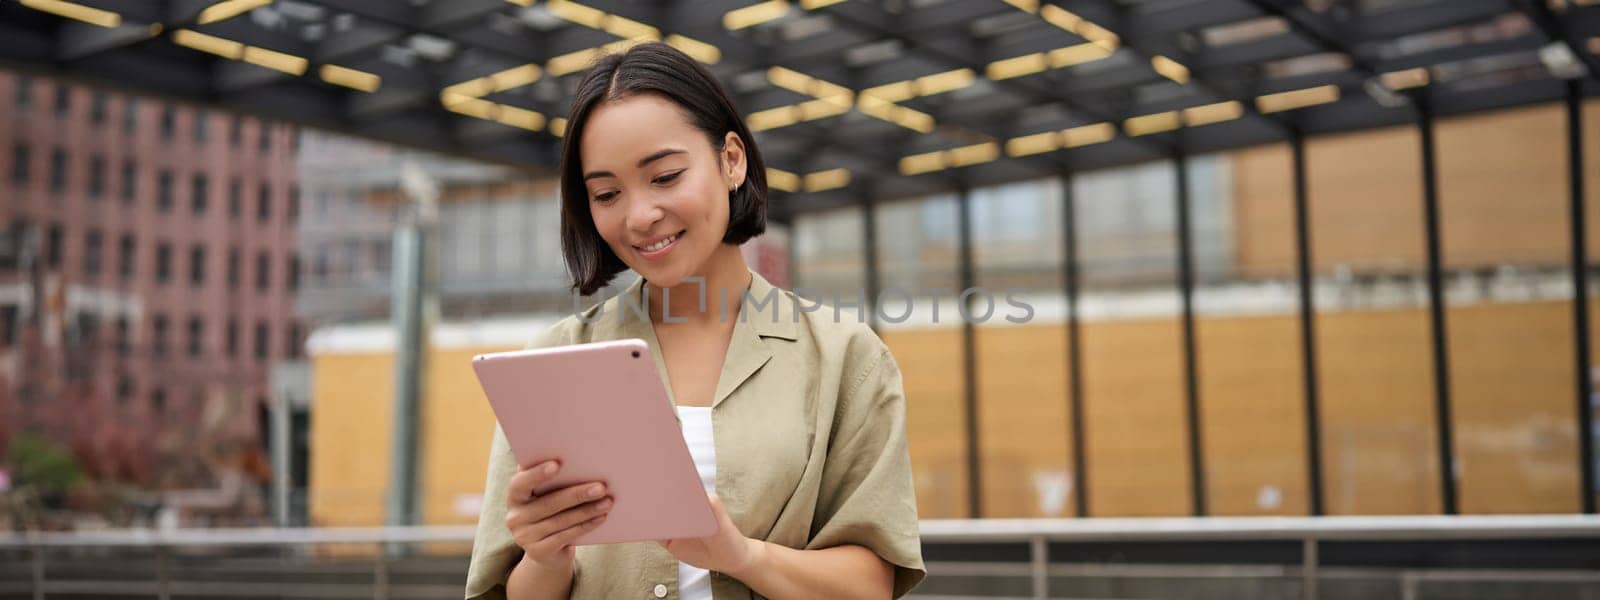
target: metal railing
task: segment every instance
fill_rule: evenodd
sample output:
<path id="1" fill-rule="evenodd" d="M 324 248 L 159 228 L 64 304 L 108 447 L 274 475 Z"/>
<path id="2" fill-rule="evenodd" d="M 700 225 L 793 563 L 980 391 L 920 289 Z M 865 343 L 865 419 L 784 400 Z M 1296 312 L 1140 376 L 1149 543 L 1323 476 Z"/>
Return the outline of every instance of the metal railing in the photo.
<path id="1" fill-rule="evenodd" d="M 1193 578 L 1222 577 L 1299 578 L 1302 598 L 1316 600 L 1321 579 L 1378 576 L 1395 581 L 1400 599 L 1418 598 L 1419 586 L 1432 582 L 1560 582 L 1600 585 L 1600 573 L 1590 571 L 1522 570 L 1322 568 L 1318 545 L 1329 542 L 1414 541 L 1449 542 L 1458 541 L 1600 539 L 1600 515 L 1517 515 L 1509 516 L 1257 517 L 929 520 L 920 523 L 924 545 L 1026 544 L 1027 562 L 929 562 L 929 573 L 944 577 L 1027 577 L 1030 598 L 1050 598 L 1052 577 Z M 0 533 L 0 555 L 27 556 L 27 587 L 0 577 L 0 596 L 27 588 L 36 600 L 52 592 L 106 595 L 145 594 L 168 600 L 176 594 L 245 595 L 224 581 L 176 587 L 171 563 L 175 553 L 222 549 L 305 549 L 328 545 L 368 544 L 380 549 L 359 560 L 369 562 L 372 598 L 392 598 L 396 560 L 381 549 L 397 545 L 471 541 L 475 530 L 469 525 L 365 528 L 120 530 L 112 531 Z M 1298 565 L 1156 565 L 1051 563 L 1050 544 L 1126 542 L 1295 542 L 1301 549 Z M 49 552 L 135 549 L 155 554 L 155 572 L 140 581 L 52 581 L 46 577 Z M 430 594 L 450 585 L 434 585 Z"/>

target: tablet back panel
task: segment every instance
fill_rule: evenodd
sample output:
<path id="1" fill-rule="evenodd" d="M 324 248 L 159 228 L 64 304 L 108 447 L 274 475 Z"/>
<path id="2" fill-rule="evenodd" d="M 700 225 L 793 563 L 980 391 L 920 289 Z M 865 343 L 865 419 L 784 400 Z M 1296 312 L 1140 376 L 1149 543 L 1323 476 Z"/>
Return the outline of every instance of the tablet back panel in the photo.
<path id="1" fill-rule="evenodd" d="M 481 355 L 471 362 L 520 467 L 526 468 L 554 458 L 563 465 L 555 478 L 535 491 L 538 495 L 578 483 L 603 480 L 615 502 L 607 521 L 577 541 L 577 545 L 706 537 L 718 529 L 674 412 L 645 341 L 631 339 Z"/>

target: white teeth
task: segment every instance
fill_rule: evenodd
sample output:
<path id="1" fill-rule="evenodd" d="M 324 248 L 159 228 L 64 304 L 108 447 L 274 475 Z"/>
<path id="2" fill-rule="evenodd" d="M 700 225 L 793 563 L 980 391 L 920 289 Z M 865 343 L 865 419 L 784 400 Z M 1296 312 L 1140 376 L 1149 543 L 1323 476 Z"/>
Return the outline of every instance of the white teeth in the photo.
<path id="1" fill-rule="evenodd" d="M 678 235 L 674 235 L 659 241 L 643 248 L 644 251 L 649 252 L 657 251 L 667 246 L 677 239 Z"/>

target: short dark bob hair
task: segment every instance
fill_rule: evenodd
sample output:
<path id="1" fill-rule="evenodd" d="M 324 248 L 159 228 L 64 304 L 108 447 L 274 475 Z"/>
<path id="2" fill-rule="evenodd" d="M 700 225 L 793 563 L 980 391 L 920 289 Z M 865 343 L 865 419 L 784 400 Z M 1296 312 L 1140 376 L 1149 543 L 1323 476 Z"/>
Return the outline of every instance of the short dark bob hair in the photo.
<path id="1" fill-rule="evenodd" d="M 732 131 L 744 142 L 747 166 L 745 181 L 729 195 L 729 222 L 722 243 L 741 244 L 765 231 L 768 192 L 764 163 L 748 129 L 722 85 L 707 69 L 677 49 L 657 41 L 636 45 L 622 53 L 600 58 L 579 83 L 569 112 L 561 158 L 561 245 L 567 268 L 573 280 L 572 288 L 585 296 L 592 295 L 628 268 L 602 239 L 592 219 L 580 156 L 580 145 L 590 114 L 602 104 L 642 94 L 655 94 L 672 102 L 683 111 L 691 125 L 705 134 L 716 152 L 723 152 L 726 133 Z"/>

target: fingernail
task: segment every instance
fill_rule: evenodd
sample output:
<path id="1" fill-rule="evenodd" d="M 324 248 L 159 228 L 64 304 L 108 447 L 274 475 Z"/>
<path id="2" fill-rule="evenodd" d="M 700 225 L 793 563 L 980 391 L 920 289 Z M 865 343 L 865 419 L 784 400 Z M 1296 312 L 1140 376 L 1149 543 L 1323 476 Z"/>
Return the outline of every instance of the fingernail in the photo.
<path id="1" fill-rule="evenodd" d="M 603 494 L 603 486 L 598 484 L 597 485 L 591 486 L 587 492 L 587 496 L 591 498 L 598 497 Z"/>
<path id="2" fill-rule="evenodd" d="M 555 473 L 557 468 L 557 464 L 552 461 L 551 462 L 547 462 L 543 470 L 545 475 L 551 475 Z"/>

